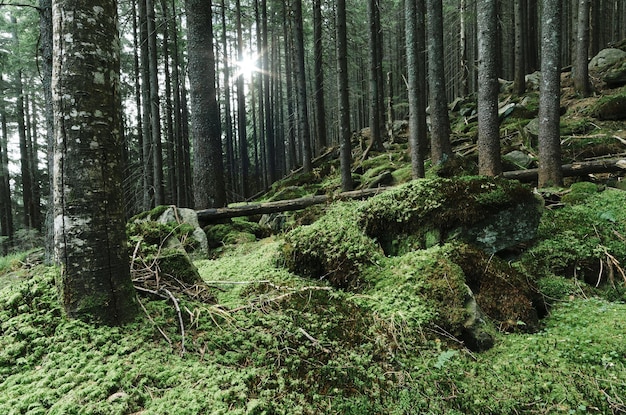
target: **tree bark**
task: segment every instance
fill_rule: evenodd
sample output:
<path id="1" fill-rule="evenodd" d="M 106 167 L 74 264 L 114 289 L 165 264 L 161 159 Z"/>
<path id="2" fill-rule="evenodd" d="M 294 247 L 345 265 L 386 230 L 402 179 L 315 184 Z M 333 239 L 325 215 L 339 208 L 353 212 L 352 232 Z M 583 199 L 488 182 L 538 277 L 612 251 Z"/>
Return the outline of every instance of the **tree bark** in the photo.
<path id="1" fill-rule="evenodd" d="M 383 95 L 381 90 L 382 82 L 378 80 L 382 78 L 382 45 L 380 39 L 380 17 L 378 0 L 367 0 L 368 9 L 369 29 L 369 62 L 370 66 L 369 71 L 369 113 L 371 141 L 368 148 L 364 154 L 366 156 L 370 149 L 377 151 L 383 151 L 382 125 L 383 101 L 379 98 Z"/>
<path id="2" fill-rule="evenodd" d="M 626 159 L 608 159 L 606 160 L 602 160 L 583 162 L 578 162 L 570 164 L 562 165 L 561 169 L 563 177 L 584 176 L 591 174 L 603 173 L 622 172 L 626 170 Z M 527 169 L 523 170 L 508 171 L 503 173 L 503 177 L 512 180 L 518 180 L 524 182 L 530 182 L 538 180 L 539 169 Z"/>
<path id="3" fill-rule="evenodd" d="M 487 176 L 496 176 L 501 173 L 501 162 L 499 128 L 498 107 L 498 101 L 499 85 L 496 66 L 497 60 L 496 42 L 497 30 L 496 0 L 479 0 L 477 20 L 478 28 L 478 82 L 479 86 L 478 93 L 478 137 L 479 159 L 479 174 Z"/>
<path id="4" fill-rule="evenodd" d="M 342 191 L 348 191 L 353 189 L 353 182 L 351 172 L 351 163 L 352 159 L 350 117 L 349 86 L 347 54 L 348 56 L 346 17 L 346 0 L 337 0 L 336 5 L 336 48 L 337 74 L 339 120 L 340 162 Z"/>
<path id="5" fill-rule="evenodd" d="M 444 62 L 443 29 L 443 12 L 441 0 L 426 0 L 428 20 L 428 78 L 430 94 L 431 140 L 431 156 L 432 164 L 436 165 L 444 162 L 452 156 L 452 150 L 449 137 L 451 132 L 447 101 Z"/>
<path id="6" fill-rule="evenodd" d="M 327 135 L 325 99 L 324 81 L 323 60 L 323 40 L 322 36 L 323 18 L 322 13 L 321 0 L 313 0 L 314 41 L 314 59 L 315 109 L 316 131 L 317 145 L 320 150 L 327 146 Z"/>
<path id="7" fill-rule="evenodd" d="M 591 96 L 591 85 L 589 80 L 588 69 L 589 32 L 590 10 L 591 0 L 579 0 L 577 24 L 576 50 L 575 63 L 573 70 L 575 91 L 584 97 Z"/>
<path id="8" fill-rule="evenodd" d="M 125 229 L 125 218 L 122 183 L 121 122 L 118 109 L 120 44 L 118 36 L 116 2 L 112 0 L 101 0 L 96 3 L 88 0 L 53 0 L 54 46 L 52 85 L 55 128 L 54 205 L 54 226 L 56 259 L 62 264 L 59 288 L 62 305 L 69 317 L 103 324 L 116 325 L 131 320 L 137 311 L 134 291 L 131 279 Z"/>
<path id="9" fill-rule="evenodd" d="M 424 57 L 425 43 L 424 0 L 405 0 L 405 18 L 407 66 L 408 95 L 409 107 L 409 141 L 412 171 L 412 178 L 421 178 L 425 176 L 424 159 L 424 151 L 426 147 L 427 134 L 426 113 L 426 102 L 427 98 L 425 74 L 426 70 Z"/>
<path id="10" fill-rule="evenodd" d="M 244 84 L 244 74 L 240 73 L 237 78 L 236 82 L 237 90 L 237 115 L 239 146 L 240 170 L 240 183 L 241 193 L 245 201 L 250 192 L 249 179 L 249 164 L 250 166 L 248 151 L 247 128 L 246 106 Z M 236 21 L 237 43 L 238 58 L 241 62 L 244 58 L 244 47 L 241 17 L 241 9 L 240 0 L 236 0 Z"/>
<path id="11" fill-rule="evenodd" d="M 308 110 L 308 104 L 306 84 L 305 61 L 304 41 L 303 36 L 302 5 L 302 0 L 293 0 L 294 22 L 294 32 L 295 54 L 296 62 L 295 67 L 297 86 L 297 97 L 298 119 L 299 131 L 302 142 L 302 147 L 303 169 L 306 174 L 311 171 L 312 152 L 310 136 L 310 130 Z"/>
<path id="12" fill-rule="evenodd" d="M 514 69 L 514 73 L 513 92 L 518 95 L 523 95 L 526 89 L 525 80 L 525 72 L 526 68 L 524 47 L 526 34 L 524 30 L 525 26 L 523 18 L 525 4 L 525 0 L 515 0 L 514 7 L 515 31 L 514 38 L 515 36 Z"/>
<path id="13" fill-rule="evenodd" d="M 221 139 L 220 113 L 217 101 L 215 84 L 216 78 L 213 44 L 212 0 L 185 0 L 187 20 L 189 66 L 188 70 L 191 89 L 191 121 L 194 155 L 193 177 L 194 199 L 194 206 L 198 209 L 223 206 L 227 203 L 223 173 L 223 165 Z"/>
<path id="14" fill-rule="evenodd" d="M 538 177 L 539 187 L 561 186 L 563 182 L 561 167 L 560 124 L 560 99 L 561 89 L 560 78 L 561 72 L 560 68 L 561 40 L 561 0 L 543 0 L 541 56 L 541 68 L 542 76 L 540 86 L 538 148 L 539 146 L 539 173 Z"/>

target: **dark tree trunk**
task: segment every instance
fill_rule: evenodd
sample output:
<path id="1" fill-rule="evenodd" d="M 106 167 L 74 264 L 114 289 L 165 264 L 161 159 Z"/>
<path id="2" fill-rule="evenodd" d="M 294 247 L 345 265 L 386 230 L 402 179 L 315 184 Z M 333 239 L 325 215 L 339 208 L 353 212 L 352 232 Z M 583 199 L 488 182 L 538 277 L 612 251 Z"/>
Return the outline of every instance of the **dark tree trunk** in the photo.
<path id="1" fill-rule="evenodd" d="M 526 37 L 524 19 L 524 12 L 526 0 L 515 0 L 514 7 L 515 31 L 514 38 L 515 36 L 514 69 L 514 73 L 513 92 L 518 95 L 523 95 L 526 89 L 525 78 L 526 73 L 525 52 L 525 39 Z"/>
<path id="2" fill-rule="evenodd" d="M 248 152 L 247 127 L 246 106 L 244 84 L 244 74 L 240 73 L 236 81 L 237 91 L 237 103 L 238 107 L 237 114 L 239 144 L 240 172 L 240 185 L 243 198 L 246 199 L 250 193 L 250 182 L 249 174 L 250 164 Z M 241 17 L 241 11 L 240 0 L 236 0 L 236 21 L 238 60 L 244 60 L 244 46 Z"/>
<path id="3" fill-rule="evenodd" d="M 543 0 L 541 56 L 541 67 L 542 77 L 540 87 L 539 118 L 539 166 L 538 181 L 539 187 L 559 186 L 563 184 L 561 165 L 560 128 L 560 101 L 561 87 L 560 83 L 561 21 L 561 0 Z"/>
<path id="4" fill-rule="evenodd" d="M 574 74 L 574 85 L 577 92 L 584 97 L 591 95 L 591 85 L 589 80 L 588 69 L 589 32 L 590 10 L 591 0 L 579 0 L 578 5 L 577 29 L 575 63 L 573 70 Z"/>
<path id="5" fill-rule="evenodd" d="M 166 133 L 165 137 L 166 155 L 167 179 L 164 194 L 165 204 L 172 204 L 176 202 L 175 192 L 176 178 L 177 172 L 175 168 L 175 134 L 173 122 L 174 112 L 172 94 L 172 81 L 170 61 L 171 57 L 170 55 L 171 17 L 168 9 L 167 0 L 160 0 L 160 4 L 163 16 L 163 68 L 165 84 L 165 129 Z M 177 35 L 174 31 L 173 36 Z"/>
<path id="6" fill-rule="evenodd" d="M 302 13 L 302 0 L 293 0 L 294 14 L 294 38 L 296 65 L 295 69 L 297 85 L 297 97 L 298 119 L 299 131 L 302 142 L 302 148 L 303 168 L 305 173 L 311 172 L 312 168 L 311 164 L 312 156 L 307 99 L 304 47 Z"/>
<path id="7" fill-rule="evenodd" d="M 139 25 L 140 60 L 141 72 L 141 103 L 143 147 L 142 148 L 143 170 L 143 210 L 149 210 L 153 205 L 153 200 L 154 192 L 153 185 L 154 177 L 152 152 L 153 144 L 151 129 L 150 80 L 150 70 L 148 44 L 148 32 L 146 4 L 145 0 L 140 0 L 138 3 Z"/>
<path id="8" fill-rule="evenodd" d="M 444 62 L 443 29 L 443 13 L 441 0 L 426 0 L 428 19 L 428 78 L 430 94 L 431 140 L 431 156 L 432 164 L 436 165 L 444 162 L 452 156 L 452 150 L 450 142 L 450 133 L 451 133 L 447 101 Z"/>
<path id="9" fill-rule="evenodd" d="M 274 131 L 272 115 L 272 105 L 271 98 L 270 77 L 269 46 L 268 15 L 267 0 L 261 0 L 260 10 L 261 14 L 261 39 L 262 49 L 261 49 L 263 76 L 263 92 L 264 124 L 267 178 L 270 185 L 277 179 L 276 170 L 276 156 Z"/>
<path id="10" fill-rule="evenodd" d="M 6 109 L 4 100 L 0 100 L 0 121 L 1 127 L 0 148 L 0 233 L 5 239 L 2 243 L 2 254 L 6 255 L 12 245 L 12 241 L 14 232 L 10 180 L 8 152 L 8 146 L 7 146 L 9 135 L 8 133 Z M 4 81 L 0 73 L 0 83 Z"/>
<path id="11" fill-rule="evenodd" d="M 379 98 L 383 95 L 381 90 L 382 82 L 378 78 L 382 79 L 382 49 L 380 29 L 380 16 L 378 0 L 367 0 L 368 9 L 369 29 L 369 61 L 370 65 L 369 72 L 369 112 L 371 141 L 368 150 L 383 151 L 383 147 L 382 128 L 383 100 Z"/>
<path id="12" fill-rule="evenodd" d="M 161 137 L 161 124 L 158 71 L 158 55 L 156 39 L 157 38 L 155 12 L 153 0 L 145 0 L 147 13 L 148 47 L 149 80 L 150 84 L 150 125 L 152 142 L 153 172 L 153 187 L 154 191 L 155 205 L 162 205 L 165 203 L 164 190 L 163 167 L 163 159 Z"/>
<path id="13" fill-rule="evenodd" d="M 316 135 L 317 148 L 321 149 L 327 146 L 327 131 L 325 111 L 324 83 L 323 60 L 323 42 L 322 33 L 323 21 L 321 5 L 321 0 L 313 0 L 314 41 L 314 63 L 315 103 Z"/>
<path id="14" fill-rule="evenodd" d="M 106 324 L 115 325 L 131 320 L 137 311 L 135 294 L 130 276 L 129 255 L 126 243 L 125 218 L 122 182 L 121 121 L 119 117 L 119 48 L 116 5 L 115 0 L 101 0 L 96 4 L 87 0 L 54 0 L 53 4 L 54 46 L 53 67 L 55 138 L 54 195 L 54 220 L 56 256 L 61 265 L 59 288 L 62 304 L 69 317 Z"/>
<path id="15" fill-rule="evenodd" d="M 477 19 L 478 29 L 478 113 L 478 137 L 479 159 L 479 174 L 489 176 L 498 176 L 501 172 L 500 138 L 499 134 L 498 101 L 499 84 L 497 74 L 497 52 L 496 48 L 497 26 L 496 0 L 478 0 L 478 11 Z"/>
<path id="16" fill-rule="evenodd" d="M 222 29 L 221 36 L 223 67 L 222 71 L 224 80 L 223 91 L 224 122 L 225 152 L 225 179 L 227 187 L 232 187 L 231 191 L 236 192 L 237 182 L 237 172 L 235 156 L 231 98 L 231 77 L 228 41 L 225 0 L 221 0 L 220 9 Z M 236 15 L 239 16 L 240 12 L 239 0 L 237 2 Z"/>
<path id="17" fill-rule="evenodd" d="M 405 15 L 408 93 L 409 105 L 409 143 L 413 178 L 421 178 L 425 176 L 424 161 L 424 151 L 426 147 L 427 134 L 426 115 L 426 104 L 427 98 L 425 74 L 426 68 L 424 56 L 425 44 L 425 35 L 424 0 L 405 0 Z"/>
<path id="18" fill-rule="evenodd" d="M 346 0 L 337 0 L 336 5 L 336 51 L 338 94 L 339 124 L 340 162 L 342 191 L 348 191 L 353 189 L 353 182 L 351 172 L 351 139 L 350 116 L 349 91 L 348 65 L 347 58 L 348 51 L 347 40 L 346 13 Z"/>
<path id="19" fill-rule="evenodd" d="M 193 177 L 194 199 L 194 205 L 196 209 L 224 206 L 226 204 L 221 139 L 220 113 L 217 101 L 215 84 L 216 78 L 213 44 L 212 0 L 185 0 L 187 20 L 189 67 L 188 71 L 191 90 L 191 121 L 194 155 Z"/>

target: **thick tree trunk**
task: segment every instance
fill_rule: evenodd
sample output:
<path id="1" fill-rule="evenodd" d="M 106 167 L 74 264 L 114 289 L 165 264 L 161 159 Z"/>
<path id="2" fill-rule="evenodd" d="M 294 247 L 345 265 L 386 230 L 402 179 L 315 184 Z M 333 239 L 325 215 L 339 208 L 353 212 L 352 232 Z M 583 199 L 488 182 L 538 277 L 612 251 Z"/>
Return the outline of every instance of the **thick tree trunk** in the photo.
<path id="1" fill-rule="evenodd" d="M 561 42 L 561 0 L 543 0 L 541 56 L 541 67 L 542 77 L 540 85 L 539 120 L 539 187 L 562 186 L 560 134 L 560 102 L 561 86 L 560 81 L 561 69 L 560 64 Z"/>
<path id="2" fill-rule="evenodd" d="M 352 159 L 350 119 L 349 86 L 347 54 L 348 54 L 347 38 L 346 15 L 346 0 L 337 0 L 336 5 L 336 35 L 337 39 L 336 44 L 337 78 L 338 95 L 339 123 L 340 157 L 341 181 L 343 191 L 348 191 L 353 189 L 353 182 L 351 172 L 351 163 Z"/>
<path id="3" fill-rule="evenodd" d="M 478 93 L 478 136 L 479 158 L 479 174 L 489 176 L 496 176 L 501 173 L 501 163 L 498 110 L 498 101 L 499 85 L 496 66 L 497 60 L 496 40 L 497 32 L 496 0 L 479 0 L 477 20 L 478 28 L 478 82 L 479 86 Z"/>
<path id="4" fill-rule="evenodd" d="M 193 181 L 194 193 L 194 204 L 197 209 L 224 206 L 226 202 L 226 197 L 223 172 L 220 113 L 217 101 L 215 84 L 216 78 L 213 44 L 212 1 L 202 0 L 185 0 L 187 20 L 189 65 L 189 80 L 191 88 L 191 121 L 194 155 Z"/>
<path id="5" fill-rule="evenodd" d="M 523 18 L 525 5 L 525 0 L 515 0 L 514 7 L 515 31 L 514 38 L 515 36 L 514 69 L 514 73 L 513 92 L 518 95 L 522 95 L 526 91 L 525 78 L 525 69 L 526 69 L 524 44 L 525 46 L 525 26 Z"/>
<path id="6" fill-rule="evenodd" d="M 112 0 L 101 0 L 96 4 L 87 0 L 53 0 L 54 47 L 52 86 L 55 127 L 54 205 L 54 220 L 56 256 L 61 265 L 59 287 L 62 304 L 69 317 L 113 325 L 120 324 L 133 318 L 137 309 L 134 290 L 130 276 L 129 256 L 126 244 L 125 221 L 122 181 L 121 125 L 118 108 L 120 44 L 118 40 L 116 2 Z"/>
<path id="7" fill-rule="evenodd" d="M 148 45 L 148 33 L 146 4 L 145 0 L 138 0 L 139 27 L 140 61 L 141 75 L 141 93 L 142 135 L 143 139 L 142 146 L 143 174 L 143 209 L 148 210 L 154 206 L 154 200 L 153 177 L 154 177 L 152 152 L 153 144 L 151 129 L 150 80 L 150 71 Z"/>

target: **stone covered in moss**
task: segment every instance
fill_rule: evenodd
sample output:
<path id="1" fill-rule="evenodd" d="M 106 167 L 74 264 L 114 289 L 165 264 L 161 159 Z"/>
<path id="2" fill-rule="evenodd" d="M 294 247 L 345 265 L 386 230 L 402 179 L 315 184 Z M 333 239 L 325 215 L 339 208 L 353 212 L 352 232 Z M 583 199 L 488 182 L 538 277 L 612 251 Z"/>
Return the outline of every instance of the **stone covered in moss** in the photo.
<path id="1" fill-rule="evenodd" d="M 578 182 L 571 185 L 569 192 L 562 196 L 561 201 L 568 204 L 576 204 L 581 203 L 588 198 L 594 194 L 598 193 L 598 187 L 596 184 L 589 182 Z"/>
<path id="2" fill-rule="evenodd" d="M 416 180 L 372 198 L 363 204 L 358 210 L 359 223 L 368 235 L 378 240 L 386 254 L 395 255 L 415 249 L 425 248 L 452 239 L 460 239 L 478 246 L 490 254 L 533 238 L 541 216 L 542 201 L 527 187 L 517 182 L 498 178 L 476 177 L 447 178 Z"/>
<path id="3" fill-rule="evenodd" d="M 618 94 L 604 96 L 598 100 L 590 111 L 593 116 L 601 120 L 621 120 L 626 119 L 626 91 L 623 87 Z"/>
<path id="4" fill-rule="evenodd" d="M 557 275 L 582 279 L 593 285 L 608 281 L 614 283 L 626 282 L 626 278 L 621 275 L 626 259 L 626 192 L 619 190 L 609 188 L 599 193 L 586 193 L 587 197 L 561 209 L 547 210 L 538 230 L 538 241 L 522 258 L 523 265 L 530 273 L 538 278 Z"/>
<path id="5" fill-rule="evenodd" d="M 214 249 L 226 245 L 230 245 L 245 242 L 253 242 L 261 238 L 269 236 L 270 232 L 269 228 L 260 225 L 256 223 L 240 219 L 235 219 L 226 223 L 206 226 L 204 230 L 207 236 L 209 248 Z"/>
<path id="6" fill-rule="evenodd" d="M 355 220 L 357 204 L 352 202 L 337 203 L 319 220 L 310 225 L 298 227 L 286 234 L 285 243 L 282 248 L 282 255 L 288 269 L 300 276 L 328 280 L 333 286 L 341 288 L 358 286 L 360 282 L 360 275 L 365 266 L 376 262 L 382 256 L 379 247 L 372 239 L 366 236 Z"/>

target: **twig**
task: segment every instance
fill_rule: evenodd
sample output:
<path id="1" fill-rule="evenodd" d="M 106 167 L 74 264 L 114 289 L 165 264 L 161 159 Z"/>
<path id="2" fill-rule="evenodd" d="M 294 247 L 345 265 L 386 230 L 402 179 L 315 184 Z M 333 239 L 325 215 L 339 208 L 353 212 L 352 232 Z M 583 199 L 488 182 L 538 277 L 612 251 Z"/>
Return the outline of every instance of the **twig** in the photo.
<path id="1" fill-rule="evenodd" d="M 181 333 L 181 357 L 185 354 L 185 333 L 184 324 L 181 311 L 177 300 L 171 292 L 165 288 L 160 289 L 165 292 L 173 302 L 178 315 L 179 322 Z"/>
<path id="2" fill-rule="evenodd" d="M 319 348 L 326 353 L 332 352 L 328 349 L 322 346 L 319 341 L 312 336 L 302 328 L 300 326 L 298 329 L 300 333 L 301 333 L 315 346 Z"/>
<path id="3" fill-rule="evenodd" d="M 165 339 L 172 348 L 173 346 L 172 342 L 169 338 L 161 328 L 160 328 L 149 314 L 147 310 L 137 295 L 137 298 L 138 302 L 149 320 L 157 329 Z"/>
<path id="4" fill-rule="evenodd" d="M 308 287 L 304 287 L 297 290 L 280 295 L 276 297 L 268 299 L 259 299 L 257 302 L 238 307 L 231 310 L 230 309 L 230 313 L 233 313 L 244 310 L 254 308 L 260 305 L 265 305 L 271 303 L 278 302 L 292 295 L 300 293 L 307 291 L 329 291 L 333 289 L 330 287 L 324 287 L 310 286 Z"/>

